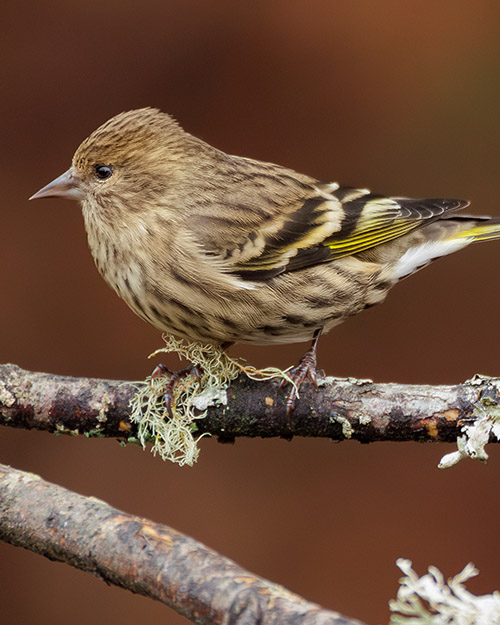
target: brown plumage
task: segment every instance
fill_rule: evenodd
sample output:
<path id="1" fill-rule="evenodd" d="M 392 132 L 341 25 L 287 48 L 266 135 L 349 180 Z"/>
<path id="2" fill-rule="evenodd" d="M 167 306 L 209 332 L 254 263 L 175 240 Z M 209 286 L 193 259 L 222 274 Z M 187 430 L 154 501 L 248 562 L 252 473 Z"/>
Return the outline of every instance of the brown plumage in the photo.
<path id="1" fill-rule="evenodd" d="M 468 205 L 465 200 L 385 198 L 367 191 L 321 182 L 278 165 L 227 155 L 185 132 L 170 116 L 150 108 L 118 114 L 95 131 L 77 149 L 70 169 L 32 197 L 62 196 L 80 200 L 91 251 L 101 275 L 138 315 L 160 330 L 189 339 L 215 343 L 240 342 L 263 344 L 305 341 L 382 300 L 397 281 L 437 258 L 475 241 L 500 237 L 499 219 L 455 216 L 454 212 Z"/>

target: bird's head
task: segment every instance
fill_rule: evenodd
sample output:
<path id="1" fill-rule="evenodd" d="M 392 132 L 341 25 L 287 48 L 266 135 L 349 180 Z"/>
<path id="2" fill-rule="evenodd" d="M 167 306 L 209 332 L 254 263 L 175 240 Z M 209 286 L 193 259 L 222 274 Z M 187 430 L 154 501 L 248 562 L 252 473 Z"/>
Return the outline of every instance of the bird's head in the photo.
<path id="1" fill-rule="evenodd" d="M 141 210 L 149 198 L 154 202 L 156 196 L 162 197 L 182 169 L 179 164 L 190 152 L 185 148 L 193 138 L 182 130 L 174 119 L 156 109 L 144 108 L 119 114 L 102 125 L 83 141 L 74 154 L 71 167 L 67 171 L 34 194 L 30 199 L 57 197 L 80 200 L 83 205 L 96 209 L 100 206 L 125 202 L 133 210 Z"/>

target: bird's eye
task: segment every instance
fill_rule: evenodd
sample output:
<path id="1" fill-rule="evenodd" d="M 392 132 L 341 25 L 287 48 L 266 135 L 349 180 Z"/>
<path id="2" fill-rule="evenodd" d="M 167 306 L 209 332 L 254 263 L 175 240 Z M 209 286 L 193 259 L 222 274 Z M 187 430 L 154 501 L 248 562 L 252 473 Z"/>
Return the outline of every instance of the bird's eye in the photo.
<path id="1" fill-rule="evenodd" d="M 100 180 L 105 180 L 111 177 L 113 172 L 113 169 L 111 165 L 103 165 L 99 164 L 94 166 L 94 169 L 96 177 Z"/>

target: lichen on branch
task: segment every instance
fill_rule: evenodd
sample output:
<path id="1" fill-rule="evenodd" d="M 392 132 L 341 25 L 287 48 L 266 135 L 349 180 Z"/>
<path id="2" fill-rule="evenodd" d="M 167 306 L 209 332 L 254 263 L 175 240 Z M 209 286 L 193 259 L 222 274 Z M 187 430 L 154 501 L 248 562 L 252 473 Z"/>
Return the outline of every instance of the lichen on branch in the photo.
<path id="1" fill-rule="evenodd" d="M 227 406 L 227 390 L 231 383 L 242 373 L 252 380 L 264 381 L 277 378 L 293 384 L 286 372 L 276 368 L 257 369 L 240 360 L 230 357 L 220 346 L 193 341 L 188 342 L 164 333 L 165 347 L 158 349 L 149 356 L 150 358 L 162 353 L 175 353 L 192 364 L 191 368 L 178 377 L 174 385 L 170 385 L 171 371 L 164 375 L 152 373 L 143 383 L 137 383 L 137 391 L 131 402 L 131 421 L 137 425 L 139 442 L 145 447 L 148 442 L 152 442 L 152 452 L 180 465 L 193 465 L 199 456 L 198 440 L 209 433 L 198 433 L 197 421 L 206 417 L 208 407 L 212 405 Z M 168 410 L 165 398 L 166 393 L 171 393 L 170 410 Z"/>

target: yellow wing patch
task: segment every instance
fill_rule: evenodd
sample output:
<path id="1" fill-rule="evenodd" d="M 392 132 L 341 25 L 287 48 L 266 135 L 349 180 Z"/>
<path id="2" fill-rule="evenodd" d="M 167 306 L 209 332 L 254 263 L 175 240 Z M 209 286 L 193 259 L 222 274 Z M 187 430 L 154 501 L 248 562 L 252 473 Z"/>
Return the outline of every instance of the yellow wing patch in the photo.
<path id="1" fill-rule="evenodd" d="M 358 253 L 393 240 L 440 217 L 445 213 L 457 210 L 467 205 L 466 201 L 443 198 L 418 200 L 406 198 L 388 198 L 371 194 L 367 189 L 338 188 L 319 186 L 317 195 L 309 198 L 295 211 L 289 214 L 274 232 L 266 233 L 262 231 L 257 235 L 261 242 L 259 254 L 236 263 L 233 270 L 246 280 L 265 280 L 286 271 L 292 271 Z"/>

